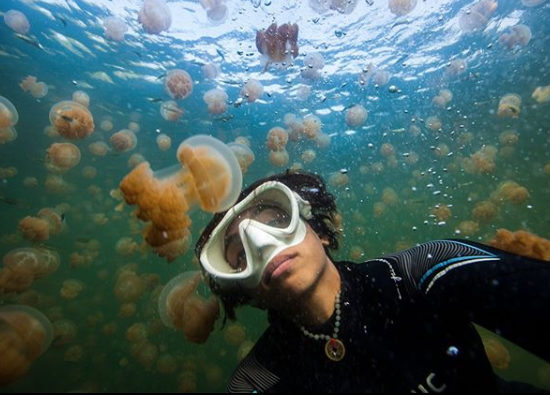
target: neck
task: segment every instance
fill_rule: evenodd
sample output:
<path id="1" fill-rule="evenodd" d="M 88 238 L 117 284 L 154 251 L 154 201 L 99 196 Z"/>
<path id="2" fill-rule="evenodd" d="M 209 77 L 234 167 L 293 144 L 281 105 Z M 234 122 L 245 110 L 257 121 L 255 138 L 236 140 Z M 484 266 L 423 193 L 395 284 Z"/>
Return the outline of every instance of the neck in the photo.
<path id="1" fill-rule="evenodd" d="M 285 317 L 299 325 L 306 327 L 314 327 L 322 324 L 328 320 L 334 312 L 336 295 L 340 290 L 341 283 L 340 274 L 330 259 L 327 257 L 327 263 L 324 268 L 318 279 L 310 289 L 301 296 L 298 300 L 294 300 L 291 308 L 286 311 L 282 312 Z"/>

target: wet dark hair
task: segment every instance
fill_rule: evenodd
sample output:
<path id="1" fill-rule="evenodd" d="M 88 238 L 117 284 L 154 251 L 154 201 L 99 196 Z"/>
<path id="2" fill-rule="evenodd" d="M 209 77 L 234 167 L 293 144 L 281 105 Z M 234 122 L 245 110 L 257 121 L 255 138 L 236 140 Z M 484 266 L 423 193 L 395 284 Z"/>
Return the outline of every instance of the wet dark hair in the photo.
<path id="1" fill-rule="evenodd" d="M 310 203 L 312 216 L 307 222 L 320 238 L 328 242 L 324 247 L 326 253 L 330 258 L 330 250 L 337 250 L 339 245 L 338 238 L 340 233 L 336 220 L 337 209 L 334 196 L 327 191 L 326 184 L 320 176 L 309 172 L 288 170 L 283 173 L 276 174 L 256 181 L 242 191 L 236 203 L 241 201 L 260 185 L 268 181 L 278 181 L 284 184 Z M 234 289 L 227 291 L 223 290 L 209 277 L 209 286 L 213 293 L 219 297 L 223 305 L 225 313 L 224 324 L 227 319 L 235 320 L 235 308 L 250 301 L 250 297 L 245 294 Z M 201 251 L 214 229 L 222 219 L 227 211 L 216 214 L 205 228 L 195 246 L 195 253 L 199 260 Z"/>

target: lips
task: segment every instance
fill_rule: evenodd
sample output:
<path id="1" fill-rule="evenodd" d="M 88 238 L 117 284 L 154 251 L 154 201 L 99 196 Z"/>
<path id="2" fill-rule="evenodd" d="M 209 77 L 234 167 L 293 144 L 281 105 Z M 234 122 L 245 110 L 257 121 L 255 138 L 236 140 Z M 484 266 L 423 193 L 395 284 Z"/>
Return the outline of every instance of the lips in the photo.
<path id="1" fill-rule="evenodd" d="M 263 279 L 262 281 L 265 285 L 269 285 L 272 277 L 273 272 L 282 264 L 287 261 L 292 259 L 297 256 L 297 252 L 293 254 L 280 254 L 274 257 L 268 264 L 263 275 Z"/>

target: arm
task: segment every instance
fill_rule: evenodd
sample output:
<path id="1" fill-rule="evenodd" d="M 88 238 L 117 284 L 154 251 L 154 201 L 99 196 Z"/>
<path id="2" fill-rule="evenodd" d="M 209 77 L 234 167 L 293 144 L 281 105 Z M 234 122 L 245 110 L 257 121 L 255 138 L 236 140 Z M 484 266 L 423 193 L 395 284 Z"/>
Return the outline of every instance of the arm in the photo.
<path id="1" fill-rule="evenodd" d="M 436 311 L 455 311 L 467 314 L 469 319 L 503 336 L 545 359 L 550 361 L 550 342 L 547 337 L 550 330 L 550 262 L 542 261 L 508 253 L 491 247 L 465 240 L 440 240 L 425 243 L 402 252 L 384 257 L 396 267 L 396 272 L 401 276 L 406 295 L 410 297 L 421 298 L 435 307 Z"/>

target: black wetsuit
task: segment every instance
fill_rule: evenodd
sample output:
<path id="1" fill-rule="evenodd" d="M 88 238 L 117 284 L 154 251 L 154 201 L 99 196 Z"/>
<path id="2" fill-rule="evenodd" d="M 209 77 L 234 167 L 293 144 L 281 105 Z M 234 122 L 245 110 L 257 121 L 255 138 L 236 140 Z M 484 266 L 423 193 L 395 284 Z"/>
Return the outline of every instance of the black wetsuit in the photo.
<path id="1" fill-rule="evenodd" d="M 350 262 L 334 262 L 342 278 L 340 338 L 347 348 L 344 360 L 333 362 L 324 353 L 324 341 L 306 337 L 296 325 L 271 314 L 269 327 L 237 369 L 228 386 L 230 392 L 394 392 L 498 391 L 498 384 L 472 321 L 503 336 L 546 360 L 550 360 L 550 263 L 518 256 L 480 244 L 461 240 L 439 240 L 420 245 L 402 252 L 358 264 Z M 335 316 L 312 333 L 332 334 Z"/>

